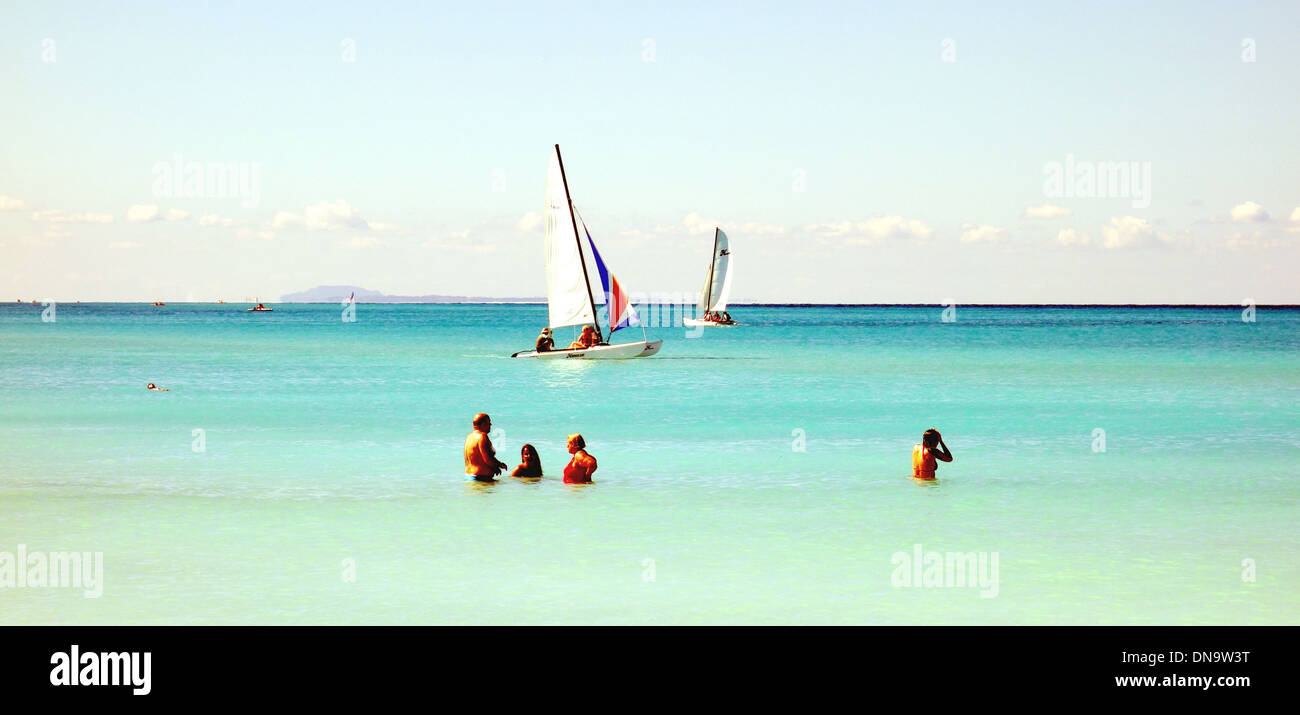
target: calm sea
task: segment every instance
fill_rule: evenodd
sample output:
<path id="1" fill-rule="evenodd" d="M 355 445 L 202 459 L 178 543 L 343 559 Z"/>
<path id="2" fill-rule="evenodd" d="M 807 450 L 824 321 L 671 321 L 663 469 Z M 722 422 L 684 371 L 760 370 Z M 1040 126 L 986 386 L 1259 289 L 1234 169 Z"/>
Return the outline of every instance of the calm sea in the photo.
<path id="1" fill-rule="evenodd" d="M 304 623 L 929 623 L 1300 624 L 1300 310 L 1262 308 L 1246 323 L 1239 308 L 957 308 L 954 323 L 930 307 L 734 307 L 742 326 L 688 337 L 685 328 L 651 328 L 666 344 L 652 359 L 601 362 L 512 360 L 545 322 L 544 306 L 359 304 L 355 322 L 343 322 L 338 305 L 277 305 L 274 314 L 248 314 L 242 305 L 58 304 L 54 322 L 42 322 L 40 305 L 0 305 L 0 552 L 103 552 L 103 595 L 91 599 L 75 588 L 0 587 L 0 623 Z M 524 441 L 538 446 L 548 479 L 483 486 L 463 483 L 461 445 L 478 411 L 491 413 L 499 452 L 513 464 Z M 931 425 L 941 430 L 957 461 L 940 466 L 937 485 L 910 481 L 910 448 Z M 563 438 L 581 431 L 601 465 L 590 488 L 562 485 Z M 957 585 L 965 561 L 947 555 L 974 554 L 985 582 Z M 917 554 L 947 567 L 912 579 Z"/>

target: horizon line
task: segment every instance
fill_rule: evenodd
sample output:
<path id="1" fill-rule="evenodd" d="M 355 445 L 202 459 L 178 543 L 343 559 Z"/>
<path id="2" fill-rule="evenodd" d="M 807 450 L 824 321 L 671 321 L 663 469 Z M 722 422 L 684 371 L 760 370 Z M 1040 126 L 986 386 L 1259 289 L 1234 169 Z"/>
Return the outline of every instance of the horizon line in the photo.
<path id="1" fill-rule="evenodd" d="M 1246 305 L 1235 303 L 1018 303 L 1001 302 L 981 303 L 889 303 L 875 302 L 857 303 L 835 302 L 747 302 L 743 303 L 732 303 L 729 307 L 741 306 L 748 307 L 945 307 L 953 305 L 961 307 L 994 307 L 1131 308 L 1228 308 L 1237 309 L 1253 306 L 1257 308 L 1300 308 L 1300 304 L 1274 303 L 1253 303 Z M 378 305 L 497 305 L 544 306 L 548 304 L 543 300 L 533 301 L 489 300 L 481 299 L 462 301 L 370 301 L 356 300 L 355 304 Z M 52 302 L 60 304 L 81 305 L 101 304 L 114 305 L 140 305 L 151 306 L 155 301 L 109 301 L 105 300 L 79 301 L 50 300 L 30 301 L 17 300 L 0 305 L 35 305 Z M 177 305 L 254 305 L 257 301 L 170 301 Z M 281 305 L 337 305 L 342 301 L 260 301 Z"/>

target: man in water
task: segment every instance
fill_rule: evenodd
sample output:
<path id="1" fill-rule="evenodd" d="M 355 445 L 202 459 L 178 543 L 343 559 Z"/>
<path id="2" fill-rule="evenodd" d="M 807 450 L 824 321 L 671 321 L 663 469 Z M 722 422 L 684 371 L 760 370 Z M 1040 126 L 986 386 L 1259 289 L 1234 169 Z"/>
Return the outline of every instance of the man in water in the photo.
<path id="1" fill-rule="evenodd" d="M 162 388 L 158 386 L 151 382 L 152 383 L 148 383 L 147 388 L 148 390 L 157 391 L 169 391 L 169 388 Z"/>
<path id="2" fill-rule="evenodd" d="M 494 448 L 488 435 L 491 429 L 491 419 L 486 413 L 479 413 L 473 420 L 474 431 L 466 438 L 464 449 L 466 475 L 476 481 L 491 482 L 509 465 L 496 459 Z"/>
<path id="3" fill-rule="evenodd" d="M 535 347 L 535 352 L 547 352 L 554 349 L 554 341 L 552 336 L 552 332 L 550 328 L 543 328 L 537 339 Z"/>
<path id="4" fill-rule="evenodd" d="M 929 428 L 923 435 L 922 443 L 914 446 L 912 458 L 914 479 L 929 481 L 936 479 L 937 461 L 952 462 L 953 456 L 943 441 L 939 432 L 933 428 Z"/>

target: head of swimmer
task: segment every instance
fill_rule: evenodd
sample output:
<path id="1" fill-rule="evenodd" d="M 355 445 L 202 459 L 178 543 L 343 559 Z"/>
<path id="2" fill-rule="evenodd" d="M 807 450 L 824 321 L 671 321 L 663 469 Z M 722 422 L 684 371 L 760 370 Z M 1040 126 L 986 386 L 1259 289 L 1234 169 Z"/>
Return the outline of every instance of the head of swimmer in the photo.
<path id="1" fill-rule="evenodd" d="M 933 428 L 928 428 L 923 434 L 923 443 L 925 447 L 932 449 L 938 446 L 941 437 L 939 431 Z"/>
<path id="2" fill-rule="evenodd" d="M 578 451 L 586 448 L 585 441 L 581 434 L 576 433 L 568 436 L 566 443 L 567 450 L 570 454 L 574 454 Z"/>
<path id="3" fill-rule="evenodd" d="M 491 431 L 491 418 L 485 413 L 479 413 L 474 417 L 473 424 L 475 429 L 484 433 L 487 433 Z"/>
<path id="4" fill-rule="evenodd" d="M 521 462 L 525 465 L 531 466 L 539 464 L 540 461 L 539 456 L 534 446 L 530 444 L 524 444 L 521 449 Z"/>

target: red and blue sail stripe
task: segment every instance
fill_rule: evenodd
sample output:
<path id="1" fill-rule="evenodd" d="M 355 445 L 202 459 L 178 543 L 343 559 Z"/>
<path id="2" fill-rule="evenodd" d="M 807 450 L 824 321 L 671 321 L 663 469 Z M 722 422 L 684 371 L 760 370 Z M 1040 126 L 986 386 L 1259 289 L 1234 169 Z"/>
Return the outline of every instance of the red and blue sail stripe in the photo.
<path id="1" fill-rule="evenodd" d="M 609 314 L 610 333 L 623 328 L 640 325 L 639 318 L 627 295 L 613 274 L 608 271 L 584 222 L 583 228 L 586 235 L 594 257 L 605 296 L 606 307 Z"/>

